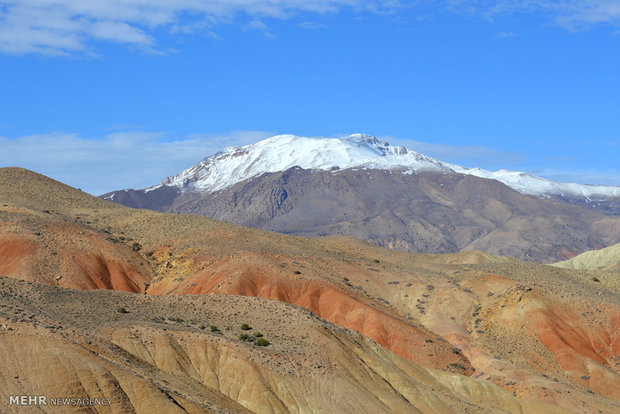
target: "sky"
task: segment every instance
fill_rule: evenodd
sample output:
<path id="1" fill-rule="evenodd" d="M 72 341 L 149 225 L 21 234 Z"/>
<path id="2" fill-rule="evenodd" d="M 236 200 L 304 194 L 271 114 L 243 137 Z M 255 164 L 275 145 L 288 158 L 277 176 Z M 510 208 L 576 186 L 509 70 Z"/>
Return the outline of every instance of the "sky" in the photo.
<path id="1" fill-rule="evenodd" d="M 249 144 L 280 133 L 308 136 L 336 136 L 360 133 L 374 135 L 434 157 L 468 167 L 519 170 L 563 182 L 620 185 L 620 0 L 420 0 L 416 1 L 304 0 L 111 0 L 0 0 L 0 167 L 17 166 L 31 169 L 96 195 L 122 188 L 139 188 L 155 184 L 227 146 Z"/>

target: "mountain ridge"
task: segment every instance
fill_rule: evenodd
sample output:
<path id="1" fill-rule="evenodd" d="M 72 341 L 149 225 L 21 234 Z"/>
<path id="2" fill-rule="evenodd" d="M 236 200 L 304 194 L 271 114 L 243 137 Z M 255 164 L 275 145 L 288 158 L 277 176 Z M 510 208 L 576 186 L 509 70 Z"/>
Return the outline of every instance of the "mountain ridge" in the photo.
<path id="1" fill-rule="evenodd" d="M 176 187 L 183 191 L 214 192 L 261 174 L 284 171 L 295 166 L 312 170 L 325 170 L 359 168 L 397 170 L 402 168 L 405 175 L 416 171 L 440 171 L 448 173 L 460 173 L 499 181 L 522 193 L 542 197 L 556 197 L 584 199 L 589 202 L 602 200 L 612 197 L 620 197 L 620 187 L 570 183 L 559 183 L 522 172 L 502 169 L 494 172 L 478 168 L 468 168 L 438 160 L 402 146 L 393 146 L 385 141 L 369 135 L 354 134 L 340 138 L 318 137 L 303 137 L 291 135 L 278 135 L 250 145 L 231 147 L 205 158 L 191 167 L 175 175 L 167 177 L 159 184 L 141 189 L 148 192 L 166 185 Z M 114 193 L 107 193 L 105 197 L 113 200 Z"/>

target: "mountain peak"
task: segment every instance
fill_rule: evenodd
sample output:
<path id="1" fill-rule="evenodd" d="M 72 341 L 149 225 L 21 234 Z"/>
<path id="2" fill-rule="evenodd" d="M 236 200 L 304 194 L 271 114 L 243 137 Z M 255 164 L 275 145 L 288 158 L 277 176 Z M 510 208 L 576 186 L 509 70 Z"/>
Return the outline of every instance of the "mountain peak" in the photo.
<path id="1" fill-rule="evenodd" d="M 220 190 L 243 180 L 265 173 L 283 171 L 295 166 L 305 169 L 326 170 L 359 167 L 390 169 L 398 167 L 420 170 L 441 170 L 450 171 L 441 162 L 401 147 L 396 147 L 373 136 L 361 134 L 355 134 L 338 138 L 324 137 L 303 137 L 292 135 L 278 135 L 253 144 L 239 147 L 230 147 L 204 159 L 190 168 L 176 175 L 168 177 L 158 186 L 151 187 L 147 190 L 155 189 L 162 185 L 175 186 L 183 190 L 194 190 L 210 192 Z"/>
<path id="2" fill-rule="evenodd" d="M 401 146 L 396 147 L 374 136 L 359 133 L 341 137 L 303 137 L 292 135 L 278 135 L 250 145 L 231 147 L 205 158 L 200 162 L 176 175 L 165 178 L 161 184 L 144 189 L 148 192 L 162 186 L 173 186 L 183 191 L 213 192 L 230 186 L 236 183 L 262 174 L 283 171 L 296 166 L 310 170 L 343 170 L 353 168 L 400 170 L 407 174 L 419 171 L 432 171 L 473 175 L 478 177 L 497 180 L 522 193 L 542 197 L 556 196 L 583 199 L 589 201 L 620 197 L 620 187 L 567 183 L 558 183 L 525 173 L 503 170 L 493 172 L 477 168 L 467 168 L 437 160 Z"/>

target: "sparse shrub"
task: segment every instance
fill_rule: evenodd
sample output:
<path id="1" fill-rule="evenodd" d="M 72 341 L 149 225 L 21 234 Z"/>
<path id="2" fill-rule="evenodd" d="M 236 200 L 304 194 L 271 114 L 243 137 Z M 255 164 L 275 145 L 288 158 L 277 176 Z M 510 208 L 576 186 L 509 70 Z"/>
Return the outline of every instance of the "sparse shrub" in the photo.
<path id="1" fill-rule="evenodd" d="M 256 342 L 255 342 L 257 346 L 266 346 L 270 345 L 270 342 L 264 338 L 261 337 L 261 338 L 256 339 Z"/>
<path id="2" fill-rule="evenodd" d="M 244 323 L 242 325 L 241 323 L 240 329 L 245 331 L 246 330 L 250 330 L 251 328 L 248 324 Z"/>
<path id="3" fill-rule="evenodd" d="M 254 337 L 258 338 L 263 337 L 263 334 L 259 332 L 255 332 L 257 333 L 254 333 Z"/>
<path id="4" fill-rule="evenodd" d="M 429 338 L 428 338 L 424 340 L 426 341 L 425 342 L 429 343 L 433 343 L 433 340 Z"/>
<path id="5" fill-rule="evenodd" d="M 455 354 L 460 354 L 460 350 L 458 348 L 454 347 L 452 349 L 452 353 Z"/>
<path id="6" fill-rule="evenodd" d="M 373 262 L 378 264 L 379 262 L 380 264 L 380 260 L 378 259 L 373 259 Z"/>
<path id="7" fill-rule="evenodd" d="M 247 334 L 240 334 L 239 339 L 243 341 L 247 341 L 249 337 L 249 335 Z"/>
<path id="8" fill-rule="evenodd" d="M 135 242 L 133 243 L 132 244 L 132 250 L 135 251 L 140 251 L 142 247 L 139 242 Z"/>
<path id="9" fill-rule="evenodd" d="M 199 327 L 199 329 L 203 330 L 207 328 L 206 327 L 204 324 L 201 324 Z"/>
<path id="10" fill-rule="evenodd" d="M 129 311 L 124 307 L 119 307 L 116 309 L 118 313 L 129 313 Z"/>
<path id="11" fill-rule="evenodd" d="M 302 273 L 298 270 L 295 270 L 293 273 L 297 275 L 301 274 Z"/>
<path id="12" fill-rule="evenodd" d="M 592 276 L 592 281 L 596 282 L 600 282 L 600 281 L 595 275 L 593 278 Z"/>
<path id="13" fill-rule="evenodd" d="M 218 330 L 217 326 L 213 325 L 210 326 L 210 331 L 213 332 L 219 332 L 219 328 Z"/>
<path id="14" fill-rule="evenodd" d="M 169 317 L 168 319 L 172 321 L 180 323 L 184 321 L 182 318 L 178 317 Z"/>
<path id="15" fill-rule="evenodd" d="M 147 253 L 146 251 L 146 256 L 149 257 L 153 256 L 154 252 L 152 251 L 148 251 Z"/>
<path id="16" fill-rule="evenodd" d="M 342 279 L 346 282 L 349 282 L 349 279 L 346 277 L 345 277 Z"/>
<path id="17" fill-rule="evenodd" d="M 450 362 L 449 367 L 453 367 L 462 370 L 466 370 L 466 368 L 463 364 L 459 363 L 451 363 Z"/>

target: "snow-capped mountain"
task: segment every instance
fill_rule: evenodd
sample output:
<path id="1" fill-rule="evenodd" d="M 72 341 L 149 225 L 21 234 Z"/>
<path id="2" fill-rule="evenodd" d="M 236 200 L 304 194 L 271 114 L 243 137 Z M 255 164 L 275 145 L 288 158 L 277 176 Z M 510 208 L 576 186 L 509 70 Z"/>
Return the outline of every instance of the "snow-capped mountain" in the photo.
<path id="1" fill-rule="evenodd" d="M 119 190 L 100 197 L 128 206 L 182 214 L 197 214 L 241 225 L 301 236 L 341 235 L 354 237 L 384 246 L 408 251 L 442 253 L 470 250 L 478 250 L 548 263 L 564 259 L 585 251 L 620 242 L 620 187 L 558 183 L 524 173 L 501 170 L 494 172 L 446 163 L 403 147 L 396 147 L 374 137 L 357 134 L 342 138 L 276 136 L 251 145 L 228 148 L 204 159 L 189 169 L 163 180 L 161 184 L 140 190 Z"/>
<path id="2" fill-rule="evenodd" d="M 497 180 L 522 193 L 542 197 L 556 196 L 581 199 L 589 201 L 620 197 L 620 187 L 566 183 L 559 183 L 525 173 L 503 170 L 494 172 L 476 168 L 467 168 L 437 160 L 401 146 L 397 147 L 371 136 L 359 134 L 355 134 L 341 138 L 315 137 L 301 137 L 290 135 L 279 135 L 253 144 L 240 147 L 231 147 L 204 159 L 190 168 L 163 180 L 161 184 L 144 189 L 147 192 L 165 186 L 172 186 L 184 191 L 214 192 L 231 186 L 241 181 L 267 173 L 283 171 L 295 166 L 308 170 L 363 169 L 399 170 L 404 174 L 423 171 L 453 172 Z"/>

